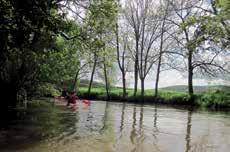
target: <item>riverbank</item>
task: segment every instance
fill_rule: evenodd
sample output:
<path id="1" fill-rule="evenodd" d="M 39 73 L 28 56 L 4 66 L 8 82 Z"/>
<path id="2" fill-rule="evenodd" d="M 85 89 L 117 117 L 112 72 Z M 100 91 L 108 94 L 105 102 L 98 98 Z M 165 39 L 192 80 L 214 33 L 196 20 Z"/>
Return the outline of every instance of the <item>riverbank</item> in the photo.
<path id="1" fill-rule="evenodd" d="M 106 95 L 105 87 L 102 84 L 94 84 L 89 95 L 88 92 L 88 86 L 81 84 L 77 90 L 77 94 L 80 98 L 84 99 L 93 100 L 100 100 L 105 101 L 103 100 L 116 101 L 122 101 L 134 103 L 155 104 L 155 103 L 159 104 L 172 105 L 183 106 L 183 105 L 187 106 L 206 107 L 212 109 L 230 109 L 230 87 L 222 87 L 225 89 L 221 89 L 221 87 L 211 87 L 205 90 L 201 91 L 196 91 L 191 101 L 191 99 L 185 89 L 178 89 L 175 87 L 167 90 L 167 88 L 159 89 L 159 93 L 157 97 L 154 97 L 154 89 L 149 89 L 145 90 L 145 96 L 143 97 L 140 96 L 140 90 L 138 90 L 137 96 L 133 97 L 133 89 L 127 87 L 127 95 L 124 99 L 123 94 L 123 89 L 118 87 L 111 87 L 110 90 L 109 99 Z M 60 95 L 60 91 L 55 88 L 61 88 L 61 86 L 57 87 L 54 85 L 49 85 L 41 87 L 36 96 L 40 96 L 41 97 L 46 96 L 51 97 Z M 66 85 L 69 86 L 71 85 Z"/>
<path id="2" fill-rule="evenodd" d="M 122 101 L 134 103 L 155 104 L 155 103 L 159 104 L 178 105 L 184 105 L 200 107 L 205 107 L 213 109 L 229 109 L 230 107 L 230 92 L 226 91 L 213 90 L 213 91 L 198 93 L 194 94 L 194 98 L 193 96 L 192 100 L 186 92 L 171 91 L 161 90 L 160 89 L 158 97 L 153 96 L 153 91 L 155 90 L 146 90 L 145 95 L 144 97 L 140 96 L 140 95 L 139 91 L 137 96 L 132 96 L 133 89 L 128 89 L 127 92 L 127 96 L 124 98 L 122 95 L 122 89 L 120 88 L 115 88 L 111 89 L 111 91 L 109 95 L 109 100 L 108 98 L 105 91 L 101 87 L 97 88 L 93 88 L 90 94 L 87 93 L 87 88 L 84 88 L 84 87 L 79 89 L 78 96 L 81 98 L 93 100 L 103 100 L 118 101 Z"/>

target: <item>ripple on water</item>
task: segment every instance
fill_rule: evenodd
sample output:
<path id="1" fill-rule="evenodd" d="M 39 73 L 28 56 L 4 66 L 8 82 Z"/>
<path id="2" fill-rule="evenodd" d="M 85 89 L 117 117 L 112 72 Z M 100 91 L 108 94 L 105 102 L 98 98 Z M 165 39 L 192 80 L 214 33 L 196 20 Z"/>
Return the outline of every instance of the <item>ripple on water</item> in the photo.
<path id="1" fill-rule="evenodd" d="M 4 152 L 81 152 L 110 152 L 114 151 L 125 152 L 145 152 L 160 151 L 169 152 L 173 151 L 184 152 L 193 151 L 197 152 L 208 151 L 215 151 L 220 152 L 227 151 L 230 147 L 230 117 L 229 113 L 224 113 L 201 111 L 191 111 L 184 109 L 178 109 L 161 106 L 146 106 L 124 103 L 114 103 L 98 101 L 92 101 L 91 105 L 87 107 L 79 104 L 76 110 L 70 109 L 60 105 L 56 106 L 47 105 L 44 107 L 35 107 L 28 110 L 26 115 L 10 122 L 8 127 L 0 130 L 0 149 Z"/>

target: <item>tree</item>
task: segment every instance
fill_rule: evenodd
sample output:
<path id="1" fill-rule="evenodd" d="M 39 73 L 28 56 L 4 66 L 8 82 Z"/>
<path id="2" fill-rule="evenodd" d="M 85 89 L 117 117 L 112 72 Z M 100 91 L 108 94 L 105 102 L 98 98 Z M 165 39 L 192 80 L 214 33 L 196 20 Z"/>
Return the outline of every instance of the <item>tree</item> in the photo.
<path id="1" fill-rule="evenodd" d="M 90 93 L 91 88 L 95 72 L 96 66 L 99 61 L 98 60 L 99 56 L 102 55 L 104 59 L 104 56 L 104 52 L 106 49 L 106 42 L 105 37 L 115 27 L 115 22 L 117 9 L 117 5 L 115 1 L 113 0 L 108 0 L 104 1 L 98 0 L 93 0 L 95 1 L 91 1 L 89 6 L 89 10 L 87 14 L 86 24 L 92 36 L 93 36 L 94 50 L 93 56 L 94 60 L 93 69 L 91 75 L 91 79 L 89 84 L 88 93 Z M 106 76 L 106 67 L 105 62 L 103 58 L 102 61 L 103 65 L 104 63 L 104 73 Z M 106 86 L 108 86 L 107 83 L 107 79 L 106 82 Z M 107 76 L 104 77 L 107 78 Z"/>
<path id="2" fill-rule="evenodd" d="M 118 68 L 120 69 L 122 76 L 122 82 L 123 94 L 123 98 L 125 98 L 127 93 L 126 90 L 126 72 L 130 69 L 128 69 L 131 57 L 128 55 L 129 32 L 127 26 L 121 23 L 118 22 L 123 19 L 123 15 L 120 15 L 121 7 L 118 8 L 120 8 L 117 13 L 117 17 L 115 33 L 116 37 L 116 44 L 117 58 Z M 120 6 L 120 1 L 118 0 L 117 5 Z"/>
<path id="3" fill-rule="evenodd" d="M 138 84 L 138 72 L 139 54 L 139 49 L 140 31 L 140 23 L 137 8 L 140 2 L 141 1 L 137 1 L 136 6 L 134 0 L 130 0 L 125 8 L 125 13 L 126 19 L 133 29 L 135 36 L 135 47 L 134 64 L 134 94 L 132 95 L 136 96 L 137 92 Z"/>
<path id="4" fill-rule="evenodd" d="M 158 29 L 159 24 L 157 20 L 158 20 L 158 16 L 156 14 L 151 8 L 155 5 L 154 1 L 150 0 L 142 1 L 136 0 L 138 1 L 130 1 L 126 10 L 126 17 L 130 25 L 134 32 L 135 45 L 134 58 L 135 66 L 134 70 L 135 74 L 134 78 L 135 78 L 134 96 L 136 95 L 137 87 L 137 82 L 136 77 L 138 74 L 141 81 L 141 95 L 144 96 L 144 83 L 145 79 L 153 65 L 156 61 L 157 57 L 156 51 L 153 49 L 153 45 L 156 40 L 159 36 Z"/>
<path id="5" fill-rule="evenodd" d="M 171 22 L 175 27 L 178 31 L 177 35 L 170 34 L 178 43 L 181 48 L 177 51 L 184 51 L 179 53 L 176 55 L 181 55 L 187 59 L 188 84 L 188 92 L 191 97 L 193 96 L 193 79 L 194 73 L 201 71 L 211 74 L 215 71 L 226 71 L 224 67 L 226 65 L 218 61 L 218 57 L 222 56 L 225 49 L 221 48 L 218 42 L 222 41 L 221 38 L 216 35 L 212 38 L 206 32 L 207 26 L 210 27 L 210 25 L 206 23 L 204 24 L 206 25 L 198 23 L 195 18 L 206 18 L 206 15 L 210 16 L 210 14 L 206 14 L 206 10 L 205 5 L 202 1 L 197 1 L 181 0 L 179 1 L 169 1 L 171 9 L 175 12 L 167 20 Z M 214 29 L 219 31 L 218 32 L 221 36 L 219 28 Z"/>
<path id="6" fill-rule="evenodd" d="M 63 14 L 59 13 L 58 10 L 62 1 L 58 0 L 47 1 L 43 0 L 42 1 L 34 0 L 27 0 L 22 2 L 17 0 L 11 0 L 7 1 L 1 1 L 1 12 L 0 19 L 1 21 L 0 32 L 1 37 L 0 41 L 1 45 L 0 52 L 0 83 L 1 83 L 0 87 L 1 97 L 8 100 L 3 100 L 2 107 L 9 107 L 7 106 L 15 107 L 17 100 L 17 94 L 22 88 L 28 91 L 30 87 L 33 86 L 37 79 L 39 71 L 39 66 L 37 60 L 37 56 L 44 54 L 48 50 L 44 48 L 54 48 L 55 35 L 59 30 L 64 28 Z"/>
<path id="7" fill-rule="evenodd" d="M 123 94 L 123 98 L 125 98 L 127 94 L 126 89 L 126 75 L 130 70 L 131 57 L 129 53 L 129 48 L 128 50 L 130 44 L 129 39 L 130 39 L 129 35 L 129 31 L 125 29 L 125 26 L 124 28 L 120 30 L 120 36 L 121 37 L 117 38 L 117 60 L 118 66 L 121 72 L 122 76 L 122 82 Z"/>
<path id="8" fill-rule="evenodd" d="M 158 95 L 158 87 L 160 75 L 162 60 L 162 56 L 164 52 L 162 51 L 164 51 L 163 46 L 164 48 L 164 42 L 165 42 L 167 38 L 166 39 L 164 38 L 166 29 L 166 19 L 168 12 L 168 5 L 169 5 L 167 1 L 166 0 L 166 4 L 161 4 L 161 6 L 163 10 L 163 12 L 160 30 L 160 40 L 159 53 L 158 62 L 156 75 L 155 88 L 155 97 L 159 96 Z M 163 6 L 164 5 L 166 6 Z"/>

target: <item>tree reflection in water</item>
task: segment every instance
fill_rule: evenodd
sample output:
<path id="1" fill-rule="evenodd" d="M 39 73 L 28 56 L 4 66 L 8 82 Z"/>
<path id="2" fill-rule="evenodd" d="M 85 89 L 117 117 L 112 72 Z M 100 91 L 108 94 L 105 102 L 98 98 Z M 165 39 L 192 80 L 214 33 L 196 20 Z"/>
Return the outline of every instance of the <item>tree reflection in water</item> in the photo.
<path id="1" fill-rule="evenodd" d="M 133 144 L 137 143 L 135 141 L 137 135 L 136 128 L 136 105 L 134 105 L 133 110 L 133 115 L 132 119 L 133 117 L 132 129 L 130 135 L 130 140 L 132 144 Z"/>
<path id="2" fill-rule="evenodd" d="M 143 145 L 145 138 L 145 136 L 143 126 L 143 121 L 144 109 L 142 104 L 140 108 L 139 112 L 140 111 L 139 123 L 139 127 L 140 128 L 136 129 L 137 126 L 136 121 L 137 121 L 136 116 L 136 105 L 134 106 L 133 115 L 133 120 L 132 129 L 131 133 L 130 138 L 131 141 L 134 146 L 135 147 L 131 150 L 132 152 L 137 151 L 143 151 L 142 148 L 143 150 Z"/>
<path id="3" fill-rule="evenodd" d="M 192 109 L 190 109 L 188 110 L 187 123 L 187 127 L 186 132 L 187 130 L 185 139 L 186 141 L 186 148 L 185 152 L 189 152 L 191 148 L 191 143 L 190 145 L 191 139 L 191 134 L 192 120 Z"/>
<path id="4" fill-rule="evenodd" d="M 229 114 L 205 112 L 197 112 L 192 109 L 179 109 L 157 105 L 153 106 L 147 106 L 124 103 L 116 103 L 95 101 L 87 108 L 81 106 L 75 111 L 65 107 L 44 105 L 42 108 L 39 106 L 26 111 L 26 114 L 22 113 L 21 118 L 10 122 L 10 129 L 0 130 L 0 148 L 2 152 L 16 151 L 20 147 L 22 152 L 54 152 L 69 152 L 77 150 L 83 152 L 91 151 L 98 152 L 106 151 L 137 152 L 179 151 L 190 152 L 216 151 L 220 152 L 224 151 L 228 151 L 230 142 L 229 126 L 230 128 Z"/>
<path id="5" fill-rule="evenodd" d="M 119 129 L 120 127 L 120 137 L 118 138 L 122 138 L 122 135 L 124 134 L 122 134 L 124 126 L 125 114 L 126 103 L 124 102 L 123 101 L 122 107 L 121 118 L 120 125 Z"/>

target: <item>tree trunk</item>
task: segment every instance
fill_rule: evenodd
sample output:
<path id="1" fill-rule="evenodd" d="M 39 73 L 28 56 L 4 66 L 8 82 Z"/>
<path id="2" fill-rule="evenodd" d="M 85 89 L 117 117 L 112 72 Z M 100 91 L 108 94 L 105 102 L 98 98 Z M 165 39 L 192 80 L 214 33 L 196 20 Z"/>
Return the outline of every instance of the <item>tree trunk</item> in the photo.
<path id="1" fill-rule="evenodd" d="M 127 97 L 126 96 L 126 86 L 125 71 L 125 67 L 124 62 L 125 58 L 124 57 L 124 52 L 122 58 L 122 62 L 121 64 L 120 58 L 120 54 L 119 39 L 119 30 L 118 23 L 116 23 L 116 41 L 117 55 L 117 59 L 118 65 L 122 73 L 122 77 L 123 91 L 123 98 Z M 123 51 L 125 51 L 124 49 Z"/>
<path id="2" fill-rule="evenodd" d="M 192 52 L 194 51 L 190 50 L 189 49 L 188 62 L 188 92 L 191 98 L 193 95 L 193 73 L 192 58 Z"/>
<path id="3" fill-rule="evenodd" d="M 161 65 L 161 61 L 162 53 L 160 53 L 158 64 L 156 77 L 155 88 L 155 97 L 159 96 L 158 95 L 158 90 L 159 78 Z"/>
<path id="4" fill-rule="evenodd" d="M 122 74 L 122 78 L 123 88 L 123 98 L 126 98 L 126 83 L 125 72 L 123 70 Z"/>
<path id="5" fill-rule="evenodd" d="M 134 95 L 135 97 L 137 93 L 138 83 L 138 53 L 136 53 L 136 55 L 135 59 L 136 57 L 135 62 L 135 66 L 134 69 L 135 67 L 134 71 L 135 69 L 134 74 Z"/>
<path id="6" fill-rule="evenodd" d="M 165 21 L 167 13 L 168 12 L 165 12 L 164 18 L 161 29 L 160 44 L 160 48 L 159 57 L 157 71 L 156 77 L 155 88 L 155 97 L 159 96 L 158 95 L 158 89 L 159 79 L 161 66 L 162 54 L 163 50 L 164 36 Z M 167 3 L 167 7 L 166 11 L 168 10 L 168 5 Z"/>
<path id="7" fill-rule="evenodd" d="M 104 62 L 104 75 L 105 79 L 106 91 L 107 100 L 111 99 L 110 98 L 109 93 L 109 86 L 108 82 L 107 73 L 106 65 Z"/>
<path id="8" fill-rule="evenodd" d="M 144 97 L 144 80 L 146 79 L 142 78 L 141 79 L 141 96 Z"/>
<path id="9" fill-rule="evenodd" d="M 91 89 L 93 81 L 95 71 L 97 63 L 97 56 L 95 52 L 94 54 L 94 63 L 91 75 L 91 77 L 88 89 L 88 94 L 92 93 L 91 92 Z"/>
<path id="10" fill-rule="evenodd" d="M 162 56 L 163 46 L 163 33 L 162 31 L 161 36 L 160 51 L 158 63 L 157 71 L 156 75 L 155 90 L 155 97 L 159 96 L 158 95 L 158 88 L 159 80 L 161 65 Z"/>
<path id="11" fill-rule="evenodd" d="M 76 73 L 73 86 L 73 90 L 76 91 L 76 84 L 78 79 L 79 71 L 79 69 Z"/>

